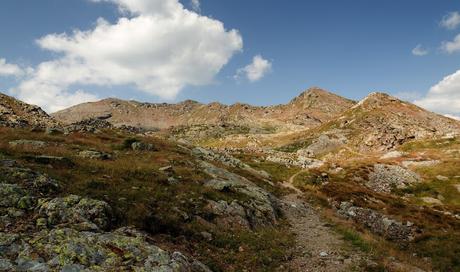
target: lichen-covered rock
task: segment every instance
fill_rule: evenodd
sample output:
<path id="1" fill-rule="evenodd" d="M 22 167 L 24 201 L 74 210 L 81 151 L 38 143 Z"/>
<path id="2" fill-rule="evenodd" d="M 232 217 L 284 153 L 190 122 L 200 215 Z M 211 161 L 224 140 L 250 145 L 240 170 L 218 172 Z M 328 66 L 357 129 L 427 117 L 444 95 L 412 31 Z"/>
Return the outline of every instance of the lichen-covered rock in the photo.
<path id="1" fill-rule="evenodd" d="M 25 168 L 9 167 L 8 166 L 4 167 L 0 166 L 0 184 L 17 184 L 22 188 L 26 190 L 35 194 L 41 195 L 45 195 L 49 193 L 59 191 L 59 184 L 54 180 L 43 174 Z"/>
<path id="2" fill-rule="evenodd" d="M 350 219 L 368 228 L 372 232 L 378 235 L 385 237 L 386 239 L 401 242 L 407 242 L 413 240 L 419 231 L 418 227 L 409 221 L 401 222 L 388 217 L 383 214 L 371 209 L 354 206 L 349 202 L 342 202 L 335 205 L 338 214 L 348 219 Z"/>
<path id="3" fill-rule="evenodd" d="M 379 192 L 383 192 L 388 193 L 395 189 L 401 189 L 405 188 L 409 185 L 417 183 L 421 181 L 421 177 L 419 175 L 412 171 L 396 165 L 376 164 L 375 163 L 373 171 L 369 175 L 369 179 L 366 185 L 373 190 Z"/>
<path id="4" fill-rule="evenodd" d="M 111 159 L 111 155 L 103 152 L 91 150 L 85 150 L 78 153 L 78 156 L 82 158 L 85 158 L 97 160 L 107 160 Z"/>
<path id="5" fill-rule="evenodd" d="M 192 149 L 192 155 L 198 158 L 210 161 L 218 162 L 230 167 L 239 168 L 243 169 L 249 172 L 262 177 L 266 179 L 270 179 L 270 175 L 266 171 L 254 169 L 247 164 L 241 161 L 226 153 L 222 152 L 214 152 L 213 150 L 207 149 L 200 147 L 196 147 Z"/>
<path id="6" fill-rule="evenodd" d="M 40 149 L 38 148 L 43 148 L 47 146 L 47 143 L 43 141 L 30 140 L 26 140 L 22 139 L 24 140 L 17 140 L 9 142 L 9 145 L 12 147 L 20 147 L 35 148 Z"/>
<path id="7" fill-rule="evenodd" d="M 204 184 L 206 186 L 222 192 L 230 192 L 243 195 L 244 198 L 229 203 L 225 201 L 211 202 L 209 207 L 214 208 L 214 214 L 218 216 L 228 217 L 236 219 L 234 225 L 248 226 L 242 221 L 247 221 L 251 227 L 255 227 L 271 225 L 277 223 L 279 201 L 272 195 L 243 177 L 235 174 L 206 162 L 201 161 L 200 165 L 206 173 L 214 178 Z"/>
<path id="8" fill-rule="evenodd" d="M 222 226 L 227 229 L 248 229 L 252 227 L 248 219 L 248 216 L 244 207 L 235 200 L 230 203 L 226 201 L 222 200 L 218 201 L 214 201 L 210 200 L 206 208 L 211 213 L 216 216 L 215 223 L 220 226 Z"/>
<path id="9" fill-rule="evenodd" d="M 22 206 L 25 204 L 21 204 L 23 198 L 26 198 L 27 194 L 28 193 L 21 189 L 18 185 L 14 184 L 0 184 L 0 207 L 6 208 L 11 207 L 17 207 Z"/>
<path id="10" fill-rule="evenodd" d="M 153 144 L 140 142 L 135 142 L 131 144 L 131 147 L 133 151 L 157 151 L 157 149 Z"/>
<path id="11" fill-rule="evenodd" d="M 112 214 L 110 206 L 105 202 L 87 198 L 84 198 L 74 195 L 62 198 L 56 198 L 48 201 L 44 200 L 41 200 L 38 206 L 39 212 L 38 211 L 39 216 L 46 219 L 49 226 L 60 225 L 67 225 L 80 230 L 94 230 L 107 229 L 111 222 L 111 214 Z"/>
<path id="12" fill-rule="evenodd" d="M 12 271 L 135 271 L 159 271 L 210 272 L 208 268 L 197 261 L 188 258 L 178 252 L 170 253 L 148 242 L 146 235 L 131 228 L 123 228 L 112 232 L 100 233 L 81 231 L 69 228 L 44 230 L 29 236 L 8 235 L 0 233 L 0 267 L 6 267 Z"/>

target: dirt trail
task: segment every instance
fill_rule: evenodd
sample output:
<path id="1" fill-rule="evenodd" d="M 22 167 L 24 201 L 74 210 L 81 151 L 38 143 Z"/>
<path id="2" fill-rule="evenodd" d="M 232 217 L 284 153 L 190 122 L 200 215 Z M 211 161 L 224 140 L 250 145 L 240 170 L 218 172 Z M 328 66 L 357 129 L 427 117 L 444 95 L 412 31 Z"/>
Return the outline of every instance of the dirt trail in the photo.
<path id="1" fill-rule="evenodd" d="M 350 271 L 352 267 L 358 265 L 362 259 L 362 254 L 355 252 L 345 245 L 345 243 L 337 233 L 331 229 L 331 226 L 321 218 L 317 210 L 302 199 L 302 192 L 293 186 L 292 183 L 297 175 L 308 170 L 302 170 L 291 177 L 288 182 L 283 183 L 285 187 L 293 189 L 296 193 L 288 195 L 283 198 L 283 209 L 287 218 L 291 225 L 291 230 L 296 234 L 296 245 L 294 258 L 290 263 L 290 267 L 291 271 L 308 271 L 323 272 Z"/>

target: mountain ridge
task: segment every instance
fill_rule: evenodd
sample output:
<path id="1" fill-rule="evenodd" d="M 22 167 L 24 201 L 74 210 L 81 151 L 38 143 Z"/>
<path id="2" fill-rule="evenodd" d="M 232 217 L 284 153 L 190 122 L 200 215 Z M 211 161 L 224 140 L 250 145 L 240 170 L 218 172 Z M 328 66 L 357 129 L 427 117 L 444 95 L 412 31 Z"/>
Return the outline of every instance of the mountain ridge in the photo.
<path id="1" fill-rule="evenodd" d="M 95 102 L 81 104 L 52 114 L 57 120 L 67 124 L 90 118 L 96 118 L 110 113 L 112 116 L 109 121 L 116 125 L 144 126 L 146 128 L 156 128 L 165 129 L 173 126 L 188 125 L 235 123 L 246 125 L 257 125 L 257 123 L 263 123 L 280 127 L 286 127 L 286 123 L 293 126 L 312 127 L 331 119 L 355 103 L 354 101 L 350 100 L 317 88 L 310 88 L 286 104 L 267 106 L 254 106 L 243 103 L 237 103 L 230 105 L 226 105 L 216 102 L 205 104 L 191 100 L 182 101 L 176 104 L 160 103 L 147 103 L 109 98 Z M 137 119 L 134 115 L 138 115 Z"/>

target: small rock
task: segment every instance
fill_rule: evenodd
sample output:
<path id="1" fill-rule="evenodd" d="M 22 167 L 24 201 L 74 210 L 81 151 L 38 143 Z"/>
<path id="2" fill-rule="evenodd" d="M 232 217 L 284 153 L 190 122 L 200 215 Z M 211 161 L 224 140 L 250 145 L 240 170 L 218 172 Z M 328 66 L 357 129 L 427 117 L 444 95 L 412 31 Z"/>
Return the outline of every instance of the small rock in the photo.
<path id="1" fill-rule="evenodd" d="M 319 256 L 322 257 L 327 257 L 329 254 L 328 253 L 323 251 L 324 252 L 320 252 Z"/>
<path id="2" fill-rule="evenodd" d="M 101 152 L 92 150 L 85 150 L 80 152 L 79 152 L 78 156 L 84 158 L 99 160 L 107 160 L 111 159 L 111 155 L 106 153 Z"/>
<path id="3" fill-rule="evenodd" d="M 437 175 L 436 178 L 437 180 L 442 181 L 447 181 L 450 179 L 448 177 L 440 175 Z"/>
<path id="4" fill-rule="evenodd" d="M 62 129 L 54 127 L 49 127 L 48 129 L 47 127 L 45 133 L 49 135 L 55 135 L 62 134 L 65 132 Z"/>
<path id="5" fill-rule="evenodd" d="M 154 145 L 149 143 L 149 144 L 141 142 L 135 142 L 131 144 L 131 147 L 133 151 L 157 151 L 157 150 Z"/>
<path id="6" fill-rule="evenodd" d="M 159 168 L 159 171 L 165 172 L 170 171 L 172 170 L 172 166 L 170 165 L 167 166 Z"/>
<path id="7" fill-rule="evenodd" d="M 438 199 L 431 197 L 424 197 L 420 198 L 426 203 L 429 204 L 438 205 L 442 205 L 442 202 Z"/>
<path id="8" fill-rule="evenodd" d="M 200 233 L 202 237 L 209 241 L 211 241 L 213 239 L 213 235 L 211 233 L 207 232 L 203 231 L 205 232 L 202 232 Z"/>

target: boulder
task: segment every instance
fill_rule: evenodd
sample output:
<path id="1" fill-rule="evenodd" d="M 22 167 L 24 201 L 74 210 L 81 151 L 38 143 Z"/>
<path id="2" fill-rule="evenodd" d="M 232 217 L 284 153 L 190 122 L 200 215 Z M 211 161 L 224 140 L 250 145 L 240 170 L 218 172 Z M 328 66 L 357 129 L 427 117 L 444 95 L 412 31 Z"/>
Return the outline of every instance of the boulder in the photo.
<path id="1" fill-rule="evenodd" d="M 84 158 L 98 160 L 109 160 L 113 157 L 110 154 L 92 150 L 85 150 L 78 153 L 78 155 L 79 157 Z"/>
<path id="2" fill-rule="evenodd" d="M 52 179 L 47 176 L 29 169 L 16 167 L 2 167 L 0 164 L 0 184 L 4 183 L 7 184 L 17 184 L 23 189 L 35 195 L 41 195 L 50 193 L 55 192 L 59 190 L 59 185 L 56 181 Z"/>
<path id="3" fill-rule="evenodd" d="M 210 208 L 215 208 L 214 214 L 221 217 L 228 217 L 228 215 L 235 219 L 235 225 L 248 226 L 255 228 L 261 226 L 268 226 L 273 225 L 277 222 L 279 206 L 279 201 L 277 198 L 243 177 L 203 161 L 199 162 L 204 171 L 214 179 L 205 182 L 205 186 L 221 192 L 228 193 L 239 194 L 243 197 L 230 202 L 223 200 L 216 203 L 211 202 Z M 241 223 L 244 219 L 250 224 Z"/>
<path id="4" fill-rule="evenodd" d="M 105 202 L 73 195 L 70 196 L 62 198 L 56 198 L 49 200 L 40 200 L 38 207 L 39 211 L 38 213 L 41 218 L 46 218 L 48 226 L 61 225 L 66 225 L 81 230 L 95 230 L 106 229 L 111 225 L 112 213 L 110 206 Z"/>
<path id="5" fill-rule="evenodd" d="M 15 184 L 0 184 L 0 207 L 5 208 L 20 208 L 27 209 L 32 205 L 29 204 L 32 200 L 28 193 L 17 185 Z"/>
<path id="6" fill-rule="evenodd" d="M 157 151 L 157 149 L 153 144 L 140 142 L 135 142 L 131 144 L 131 147 L 133 151 Z"/>
<path id="7" fill-rule="evenodd" d="M 210 272 L 211 270 L 201 263 L 185 256 L 179 252 L 170 253 L 148 242 L 147 235 L 130 228 L 122 228 L 112 232 L 98 233 L 77 230 L 70 228 L 48 230 L 44 229 L 28 237 L 11 236 L 0 233 L 0 247 L 7 249 L 0 251 L 0 267 L 5 267 L 13 271 L 138 271 L 170 271 L 199 272 Z"/>

